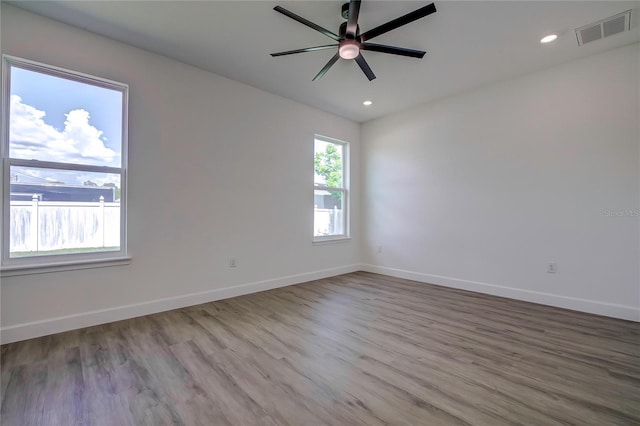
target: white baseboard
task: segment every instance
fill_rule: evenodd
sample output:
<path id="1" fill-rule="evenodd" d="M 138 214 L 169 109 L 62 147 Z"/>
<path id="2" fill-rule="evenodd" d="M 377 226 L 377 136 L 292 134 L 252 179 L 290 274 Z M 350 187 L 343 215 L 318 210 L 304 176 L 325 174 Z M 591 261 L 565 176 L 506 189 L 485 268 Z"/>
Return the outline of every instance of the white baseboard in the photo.
<path id="1" fill-rule="evenodd" d="M 0 344 L 4 344 L 52 334 L 151 314 L 277 288 L 353 272 L 360 270 L 375 273 L 453 288 L 460 289 L 579 311 L 616 318 L 640 322 L 640 309 L 632 306 L 619 305 L 526 290 L 473 281 L 365 264 L 353 264 L 339 267 L 255 282 L 133 304 L 8 326 L 0 329 Z"/>
<path id="2" fill-rule="evenodd" d="M 4 344 L 76 329 L 117 321 L 209 302 L 311 281 L 357 271 L 361 269 L 359 264 L 344 266 L 250 283 L 167 298 L 159 299 L 133 304 L 86 312 L 4 327 L 0 329 L 0 343 Z"/>
<path id="3" fill-rule="evenodd" d="M 614 304 L 533 291 L 501 286 L 487 283 L 465 280 L 442 276 L 422 273 L 386 267 L 365 264 L 360 267 L 364 271 L 447 287 L 471 291 L 503 297 L 546 305 L 616 318 L 640 322 L 640 311 L 637 307 Z"/>

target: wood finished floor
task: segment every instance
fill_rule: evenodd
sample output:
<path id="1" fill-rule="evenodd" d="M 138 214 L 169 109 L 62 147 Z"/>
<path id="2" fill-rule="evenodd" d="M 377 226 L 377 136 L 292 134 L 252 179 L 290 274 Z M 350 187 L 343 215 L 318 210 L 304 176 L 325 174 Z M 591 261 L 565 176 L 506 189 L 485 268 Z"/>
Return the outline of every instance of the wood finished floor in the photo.
<path id="1" fill-rule="evenodd" d="M 2 346 L 1 387 L 1 425 L 152 425 L 175 424 L 198 425 L 561 425 L 640 425 L 640 324 L 634 323 L 360 272 L 299 285 Z"/>

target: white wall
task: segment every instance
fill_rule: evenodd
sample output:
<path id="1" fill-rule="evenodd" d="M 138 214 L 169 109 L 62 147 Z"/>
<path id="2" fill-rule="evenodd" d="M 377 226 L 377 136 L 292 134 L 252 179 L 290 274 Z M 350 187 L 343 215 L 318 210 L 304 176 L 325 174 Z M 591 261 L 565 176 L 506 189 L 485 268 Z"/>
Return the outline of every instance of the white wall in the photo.
<path id="1" fill-rule="evenodd" d="M 2 53 L 34 60 L 130 84 L 129 243 L 133 263 L 124 266 L 2 278 L 1 326 L 3 342 L 237 294 L 351 271 L 359 261 L 359 199 L 352 199 L 352 242 L 312 246 L 313 196 L 313 137 L 316 133 L 351 142 L 352 192 L 359 193 L 359 151 L 360 125 L 190 66 L 2 4 Z M 238 266 L 230 269 L 227 263 L 232 256 L 237 258 Z"/>
<path id="2" fill-rule="evenodd" d="M 639 113 L 640 45 L 635 44 L 412 109 L 364 124 L 362 129 L 363 205 L 363 257 L 368 270 L 430 282 L 640 321 L 639 236 Z M 607 217 L 608 209 L 632 210 L 627 217 Z M 546 263 L 557 262 L 557 274 L 546 273 Z"/>
<path id="3" fill-rule="evenodd" d="M 624 318 L 640 320 L 640 234 L 639 217 L 606 217 L 606 209 L 639 210 L 640 168 L 640 46 L 629 46 L 395 114 L 363 125 L 357 124 L 210 73 L 2 4 L 1 52 L 128 83 L 130 87 L 130 121 L 129 240 L 133 263 L 124 266 L 2 278 L 0 324 L 5 342 L 355 270 L 363 259 L 367 270 Z M 352 242 L 312 246 L 312 140 L 314 132 L 351 142 L 352 192 Z M 544 272 L 548 261 L 558 262 L 558 274 Z M 226 266 L 230 256 L 238 258 L 238 268 Z"/>

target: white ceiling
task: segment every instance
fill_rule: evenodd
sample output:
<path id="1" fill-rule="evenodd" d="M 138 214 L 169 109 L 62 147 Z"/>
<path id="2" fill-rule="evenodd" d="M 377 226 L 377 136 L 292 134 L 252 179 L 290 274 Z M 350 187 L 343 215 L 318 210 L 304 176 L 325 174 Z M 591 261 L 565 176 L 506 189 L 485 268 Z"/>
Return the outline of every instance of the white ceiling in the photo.
<path id="1" fill-rule="evenodd" d="M 253 86 L 356 121 L 364 121 L 432 100 L 613 48 L 640 41 L 639 23 L 640 2 L 590 1 L 436 1 L 437 13 L 378 37 L 373 42 L 428 51 L 423 60 L 365 51 L 365 57 L 378 78 L 370 83 L 354 61 L 340 60 L 319 82 L 310 81 L 335 52 L 328 50 L 273 58 L 268 53 L 331 43 L 331 39 L 272 10 L 278 4 L 334 32 L 342 21 L 339 12 L 342 1 L 321 1 L 46 1 L 15 1 L 11 4 L 102 35 L 167 56 Z M 633 8 L 632 31 L 578 47 L 573 29 Z M 359 23 L 362 32 L 430 3 L 427 1 L 364 1 L 361 6 Z M 540 45 L 540 38 L 549 33 L 558 33 L 559 39 L 550 45 Z M 364 107 L 361 102 L 366 99 L 374 100 L 372 106 Z"/>

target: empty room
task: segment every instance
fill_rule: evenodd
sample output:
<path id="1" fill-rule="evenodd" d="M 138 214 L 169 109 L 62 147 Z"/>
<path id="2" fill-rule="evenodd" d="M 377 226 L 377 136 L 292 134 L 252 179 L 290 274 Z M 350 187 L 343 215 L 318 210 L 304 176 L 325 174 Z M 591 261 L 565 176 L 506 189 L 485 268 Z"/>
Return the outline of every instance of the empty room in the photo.
<path id="1" fill-rule="evenodd" d="M 640 1 L 184 1 L 52 1 L 0 1 L 0 44 L 2 56 L 0 270 L 0 422 L 3 426 L 132 425 L 640 425 Z"/>

